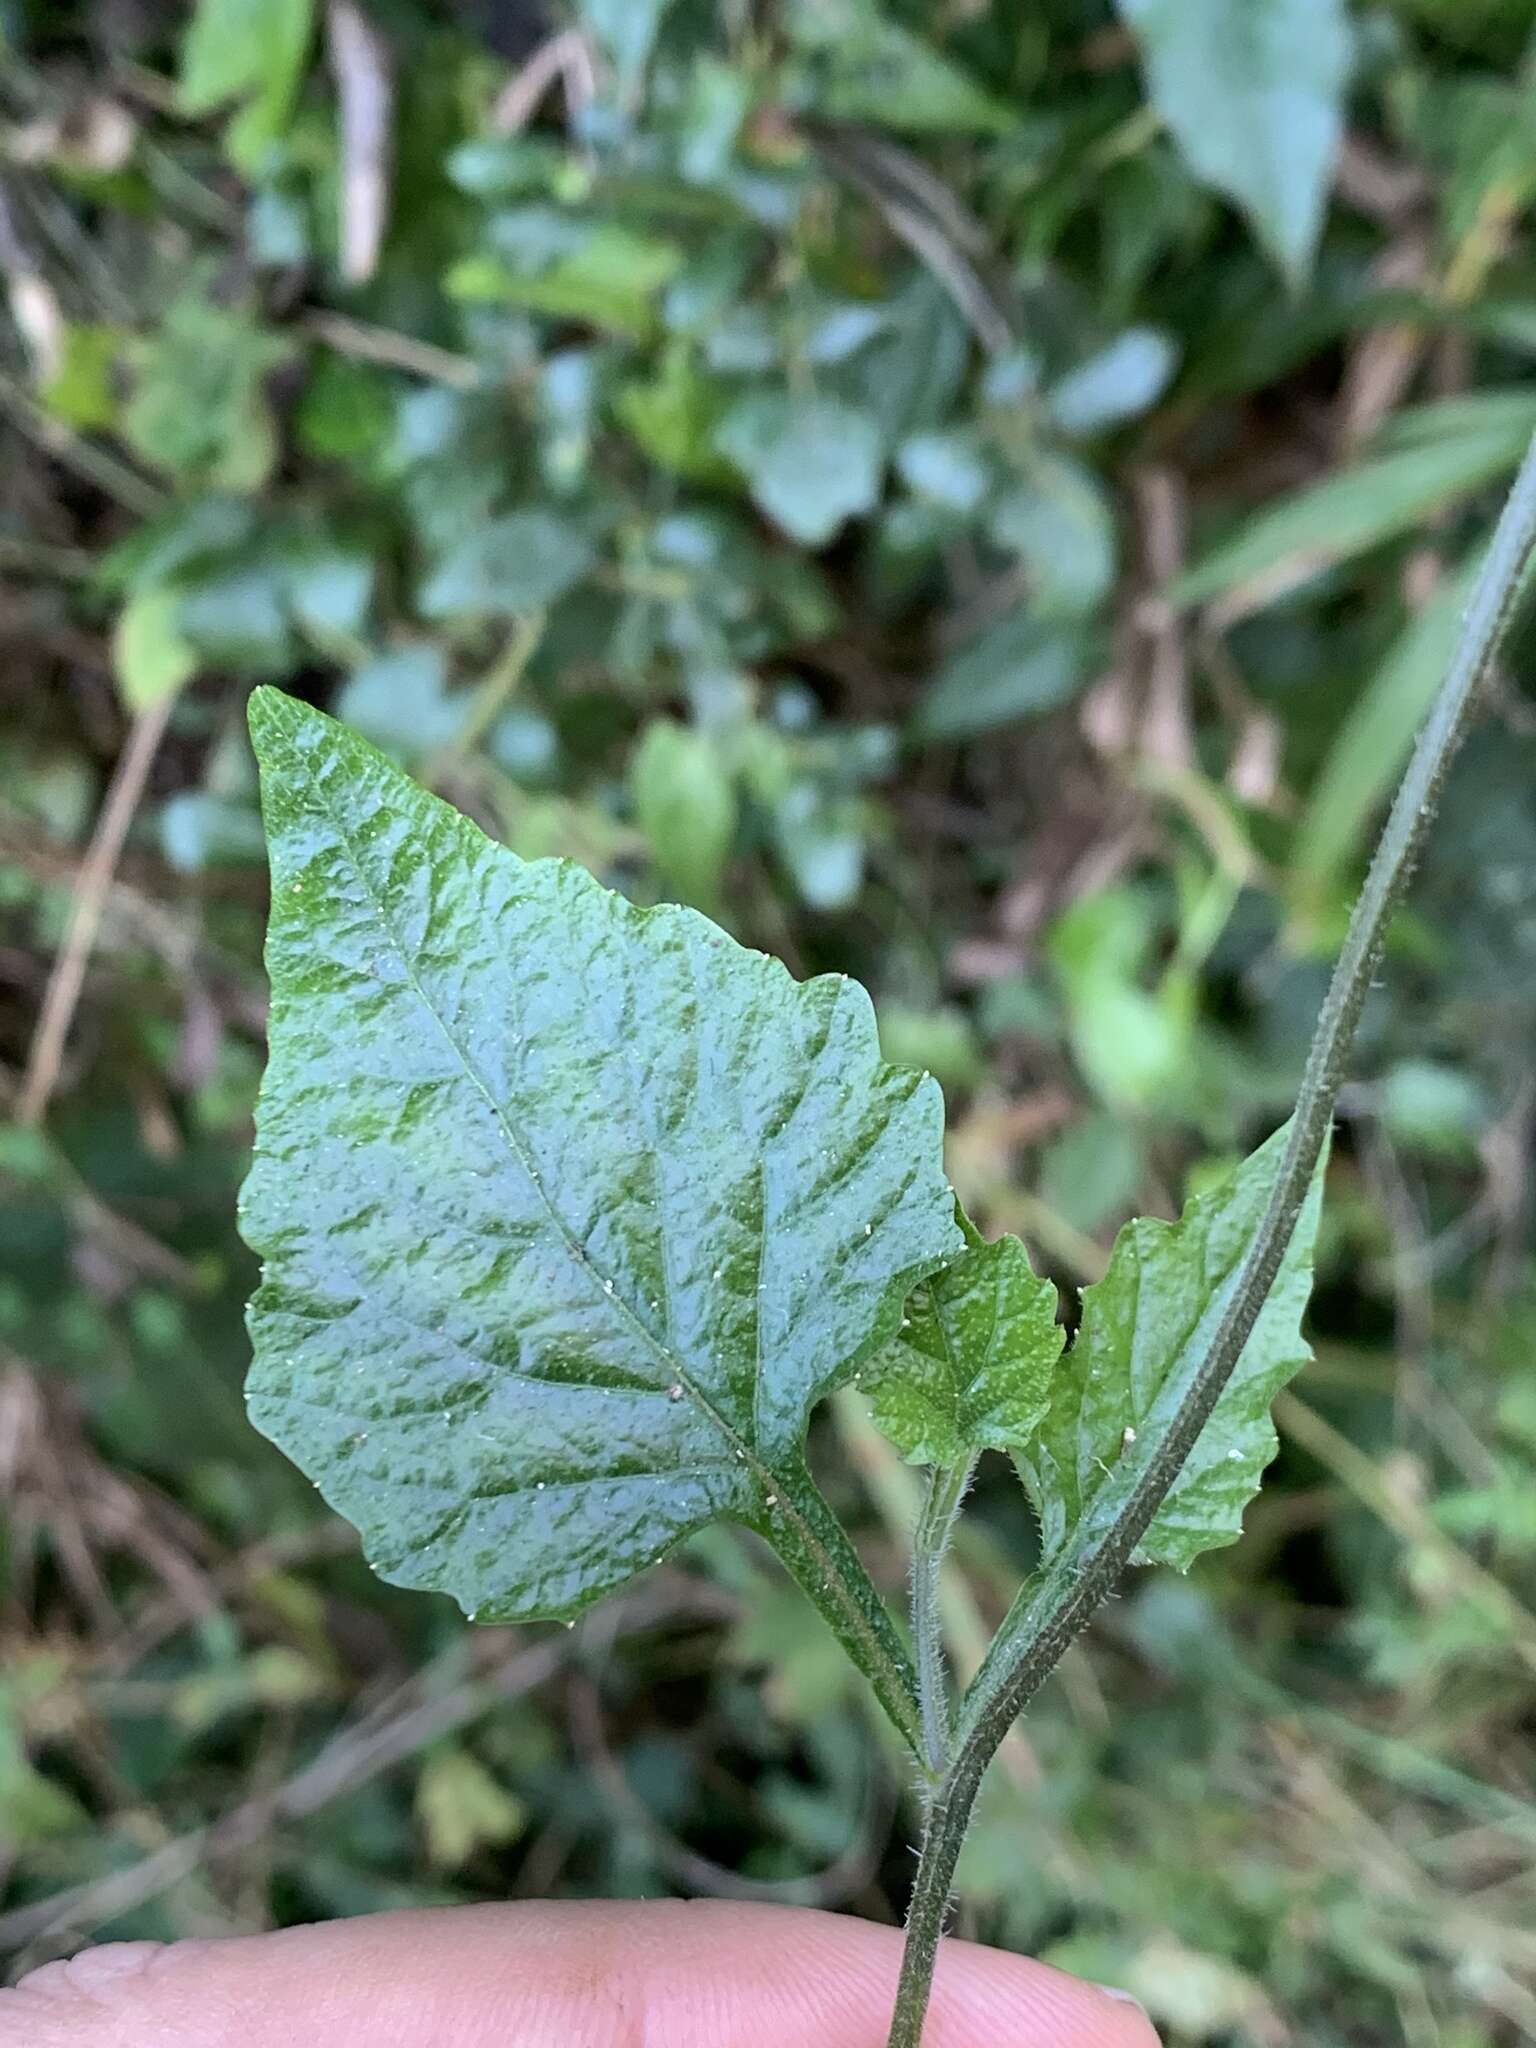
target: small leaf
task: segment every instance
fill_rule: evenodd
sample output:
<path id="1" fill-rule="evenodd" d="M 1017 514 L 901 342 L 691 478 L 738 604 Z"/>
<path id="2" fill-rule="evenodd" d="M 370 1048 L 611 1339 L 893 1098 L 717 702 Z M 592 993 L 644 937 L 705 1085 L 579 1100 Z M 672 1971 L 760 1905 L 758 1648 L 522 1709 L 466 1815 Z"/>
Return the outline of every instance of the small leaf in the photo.
<path id="1" fill-rule="evenodd" d="M 739 133 L 753 102 L 754 82 L 738 67 L 704 51 L 694 55 L 681 114 L 679 145 L 679 169 L 689 183 L 710 185 L 728 177 Z"/>
<path id="2" fill-rule="evenodd" d="M 794 400 L 780 394 L 753 394 L 731 409 L 715 438 L 720 451 L 748 477 L 754 500 L 789 536 L 811 547 L 829 542 L 849 517 L 870 510 L 878 497 L 882 465 L 881 434 L 869 415 L 839 401 L 827 399 Z"/>
<path id="3" fill-rule="evenodd" d="M 355 641 L 365 628 L 375 580 L 375 565 L 367 555 L 336 544 L 306 542 L 285 565 L 288 603 L 298 625 L 322 648 Z"/>
<path id="4" fill-rule="evenodd" d="M 301 83 L 314 23 L 314 0 L 198 0 L 183 43 L 178 86 L 178 106 L 184 114 L 199 115 L 237 98 L 248 102 L 230 125 L 227 140 L 230 157 L 238 169 L 255 172 L 269 143 L 284 131 Z"/>
<path id="5" fill-rule="evenodd" d="M 1048 943 L 1049 958 L 1065 996 L 1073 1052 L 1082 1071 L 1101 1099 L 1119 1111 L 1143 1111 L 1168 1098 L 1190 1066 L 1197 991 L 1187 970 L 1171 964 L 1154 990 L 1143 986 L 1155 934 L 1150 904 L 1143 895 L 1128 885 L 1081 897 L 1057 918 Z"/>
<path id="6" fill-rule="evenodd" d="M 30 1667 L 13 1654 L 8 1674 L 0 1689 L 0 1833 L 13 1853 L 89 1825 L 85 1810 L 67 1788 L 34 1767 L 28 1757 L 26 1743 L 26 1711 L 34 1691 L 44 1694 L 49 1688 L 49 1667 L 35 1652 Z"/>
<path id="7" fill-rule="evenodd" d="M 293 358 L 293 343 L 258 326 L 247 314 L 190 292 L 168 306 L 152 336 L 134 345 L 135 384 L 122 416 L 123 435 L 142 459 L 171 474 L 235 491 L 252 490 L 266 478 L 276 454 L 276 436 L 263 388 L 267 375 Z"/>
<path id="8" fill-rule="evenodd" d="M 1161 330 L 1143 326 L 1126 329 L 1105 347 L 1074 367 L 1053 385 L 1046 400 L 1055 423 L 1066 435 L 1087 436 L 1114 427 L 1146 411 L 1162 394 L 1177 365 L 1177 349 Z"/>
<path id="9" fill-rule="evenodd" d="M 637 816 L 662 872 L 687 900 L 706 909 L 716 902 L 735 833 L 737 812 L 735 790 L 715 747 L 706 735 L 664 718 L 651 723 L 632 760 L 631 781 Z"/>
<path id="10" fill-rule="evenodd" d="M 1007 103 L 989 93 L 966 72 L 868 0 L 802 0 L 791 17 L 791 31 L 801 46 L 816 55 L 823 70 L 816 94 L 818 112 L 838 121 L 867 121 L 896 131 L 917 134 L 1007 134 L 1017 123 L 1017 112 Z"/>
<path id="11" fill-rule="evenodd" d="M 689 909 L 637 910 L 568 861 L 522 862 L 328 718 L 267 689 L 251 705 L 272 861 L 270 1056 L 241 1218 L 265 1271 L 251 1311 L 250 1413 L 358 1527 L 375 1566 L 393 1583 L 444 1590 L 485 1620 L 574 1615 L 717 1517 L 747 1523 L 775 1546 L 914 1742 L 910 1668 L 895 1629 L 803 1465 L 809 1412 L 896 1330 L 907 1293 L 961 1243 L 941 1163 L 942 1099 L 937 1084 L 880 1062 L 869 998 L 845 977 L 802 984 Z"/>
<path id="12" fill-rule="evenodd" d="M 614 224 L 600 223 L 571 230 L 571 245 L 555 252 L 545 251 L 538 262 L 509 254 L 477 254 L 462 259 L 449 273 L 446 286 L 452 295 L 468 302 L 515 304 L 562 319 L 572 319 L 634 337 L 643 337 L 654 326 L 656 298 L 683 263 L 680 247 Z"/>
<path id="13" fill-rule="evenodd" d="M 1351 62 L 1351 39 L 1343 0 L 1119 0 L 1120 14 L 1143 44 L 1149 94 L 1197 177 L 1237 202 L 1293 287 L 1303 282 L 1311 267 L 1342 129 L 1344 96 Z"/>
<path id="14" fill-rule="evenodd" d="M 60 359 L 40 394 L 49 413 L 67 424 L 87 432 L 112 427 L 119 409 L 112 379 L 124 340 L 123 331 L 110 325 L 71 323 L 64 328 Z"/>
<path id="15" fill-rule="evenodd" d="M 913 724 L 919 737 L 937 740 L 965 739 L 1020 719 L 1045 716 L 1069 703 L 1087 679 L 1091 645 L 1077 625 L 1040 620 L 1023 610 L 1006 617 L 950 658 L 929 683 Z"/>
<path id="16" fill-rule="evenodd" d="M 685 352 L 670 351 L 651 377 L 626 384 L 616 395 L 614 409 L 621 423 L 641 447 L 665 468 L 681 475 L 707 482 L 730 481 L 732 472 L 715 448 L 714 439 L 723 409 L 719 386 L 695 367 Z"/>
<path id="17" fill-rule="evenodd" d="M 1040 455 L 1031 462 L 1027 474 L 996 501 L 987 517 L 990 539 L 1021 558 L 1029 573 L 1033 615 L 1038 618 L 1078 618 L 1092 611 L 1105 597 L 1115 575 L 1117 547 L 1114 519 L 1104 494 L 1089 470 L 1065 457 Z"/>
<path id="18" fill-rule="evenodd" d="M 415 1808 L 424 1835 L 428 1857 L 434 1867 L 453 1871 L 462 1868 L 480 1848 L 505 1845 L 523 1834 L 528 1819 L 522 1803 L 506 1790 L 470 1752 L 455 1744 L 437 1750 L 424 1762 L 417 1782 Z"/>
<path id="19" fill-rule="evenodd" d="M 584 25 L 616 67 L 622 87 L 629 88 L 640 76 L 650 58 L 669 0 L 578 0 L 577 12 Z"/>
<path id="20" fill-rule="evenodd" d="M 928 431 L 907 436 L 896 452 L 896 465 L 903 482 L 922 499 L 945 510 L 963 513 L 974 511 L 986 496 L 990 481 L 987 459 L 975 440 L 960 432 Z"/>
<path id="21" fill-rule="evenodd" d="M 985 1449 L 1018 1449 L 1028 1444 L 1045 1416 L 1065 1333 L 1057 1321 L 1055 1286 L 1034 1274 L 1024 1245 L 1011 1235 L 989 1243 L 964 1219 L 968 1248 L 909 1297 L 902 1330 L 863 1376 L 877 1425 L 909 1462 L 950 1466 Z"/>
<path id="22" fill-rule="evenodd" d="M 204 573 L 190 572 L 183 579 L 179 620 L 181 632 L 207 666 L 227 668 L 244 676 L 266 680 L 285 673 L 295 664 L 295 650 L 290 626 L 284 566 L 272 557 L 253 551 L 249 559 L 232 558 L 227 565 Z"/>
<path id="23" fill-rule="evenodd" d="M 140 713 L 180 689 L 196 672 L 197 654 L 180 629 L 182 594 L 169 586 L 150 586 L 131 595 L 119 616 L 113 636 L 113 662 L 121 696 L 129 709 Z"/>
<path id="24" fill-rule="evenodd" d="M 547 608 L 579 583 L 591 566 L 595 555 L 590 540 L 570 522 L 538 507 L 513 512 L 463 536 L 442 555 L 419 593 L 419 608 L 426 618 L 519 616 Z"/>
<path id="25" fill-rule="evenodd" d="M 394 757 L 408 763 L 423 759 L 454 742 L 463 730 L 472 699 L 468 693 L 451 693 L 445 650 L 433 642 L 417 642 L 393 648 L 362 664 L 346 682 L 335 705 L 336 718 Z"/>
<path id="26" fill-rule="evenodd" d="M 202 790 L 182 790 L 167 798 L 160 809 L 158 828 L 161 851 L 170 865 L 183 873 L 198 873 L 215 866 L 241 866 L 259 863 L 264 855 L 264 840 L 254 804 Z"/>
<path id="27" fill-rule="evenodd" d="M 1076 1120 L 1044 1149 L 1039 1166 L 1039 1194 L 1049 1209 L 1079 1232 L 1096 1235 L 1108 1222 L 1123 1218 L 1132 1212 L 1145 1170 L 1143 1150 L 1134 1122 L 1120 1114 L 1091 1111 Z"/>
<path id="28" fill-rule="evenodd" d="M 1268 1201 L 1289 1132 L 1284 1126 L 1215 1189 L 1191 1200 L 1177 1224 L 1139 1217 L 1120 1231 L 1105 1278 L 1084 1291 L 1083 1325 L 1055 1380 L 1049 1413 L 1036 1441 L 1017 1458 L 1021 1475 L 1040 1517 L 1046 1560 L 1059 1552 L 1102 1494 L 1162 1437 L 1194 1378 L 1228 1304 Z M 1275 1394 L 1311 1356 L 1299 1328 L 1311 1287 L 1313 1255 L 1326 1160 L 1320 1165 L 1279 1273 L 1235 1369 L 1189 1457 L 1138 1549 L 1134 1561 L 1188 1567 L 1202 1552 L 1237 1540 L 1243 1513 L 1278 1445 L 1269 1411 Z"/>

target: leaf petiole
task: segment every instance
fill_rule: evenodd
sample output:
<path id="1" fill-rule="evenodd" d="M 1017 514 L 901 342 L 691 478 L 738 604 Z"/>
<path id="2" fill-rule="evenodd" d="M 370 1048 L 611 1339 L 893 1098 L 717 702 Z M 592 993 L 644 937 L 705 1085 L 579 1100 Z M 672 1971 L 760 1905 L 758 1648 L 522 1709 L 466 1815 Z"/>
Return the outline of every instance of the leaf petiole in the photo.
<path id="1" fill-rule="evenodd" d="M 955 1524 L 974 1471 L 974 1459 L 966 1458 L 946 1467 L 930 1467 L 923 1509 L 914 1535 L 912 1569 L 912 1617 L 924 1751 L 935 1780 L 947 1769 L 954 1731 L 940 1609 L 940 1596 L 943 1567 Z"/>

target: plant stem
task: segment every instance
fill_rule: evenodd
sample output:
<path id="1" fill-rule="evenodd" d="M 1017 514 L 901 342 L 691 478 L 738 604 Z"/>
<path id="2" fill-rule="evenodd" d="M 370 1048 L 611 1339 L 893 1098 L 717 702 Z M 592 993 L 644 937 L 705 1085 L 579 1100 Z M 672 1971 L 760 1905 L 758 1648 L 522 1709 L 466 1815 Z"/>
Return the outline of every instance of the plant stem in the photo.
<path id="1" fill-rule="evenodd" d="M 1414 868 L 1450 764 L 1516 613 L 1536 539 L 1536 445 L 1533 439 L 1504 507 L 1467 610 L 1452 664 L 1414 749 L 1357 902 L 1310 1047 L 1283 1162 L 1227 1309 L 1167 1434 L 1117 1487 L 1106 1488 L 1049 1568 L 1020 1594 L 963 1705 L 953 1761 L 930 1806 L 909 1916 L 905 1951 L 889 2048 L 919 2048 L 955 1868 L 984 1771 L 1007 1730 L 1119 1577 L 1181 1469 L 1242 1352 L 1285 1255 L 1331 1127 L 1335 1099 L 1360 1015 L 1394 914 Z"/>
<path id="2" fill-rule="evenodd" d="M 975 1466 L 972 1460 L 963 1459 L 950 1467 L 931 1467 L 924 1507 L 914 1537 L 912 1571 L 912 1617 L 917 1666 L 918 1693 L 927 1761 L 936 1779 L 948 1766 L 953 1731 L 940 1604 L 943 1565 L 955 1523 Z"/>

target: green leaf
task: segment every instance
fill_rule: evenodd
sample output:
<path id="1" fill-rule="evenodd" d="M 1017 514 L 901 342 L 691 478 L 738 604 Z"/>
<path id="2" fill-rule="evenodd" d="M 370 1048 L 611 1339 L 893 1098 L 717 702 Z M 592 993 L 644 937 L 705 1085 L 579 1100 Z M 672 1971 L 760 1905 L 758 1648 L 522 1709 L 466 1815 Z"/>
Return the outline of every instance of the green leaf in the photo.
<path id="1" fill-rule="evenodd" d="M 85 1810 L 67 1788 L 35 1768 L 28 1758 L 25 1741 L 27 1710 L 36 1695 L 44 1695 L 62 1682 L 62 1672 L 51 1671 L 48 1660 L 38 1652 L 29 1653 L 30 1662 L 23 1662 L 13 1650 L 8 1676 L 0 1686 L 0 1832 L 13 1852 L 90 1825 Z"/>
<path id="2" fill-rule="evenodd" d="M 359 1529 L 374 1565 L 393 1583 L 444 1590 L 485 1620 L 575 1615 L 716 1517 L 746 1523 L 776 1547 L 914 1743 L 910 1669 L 893 1625 L 803 1465 L 809 1413 L 898 1327 L 906 1294 L 961 1243 L 942 1166 L 942 1100 L 937 1084 L 880 1062 L 869 998 L 841 976 L 802 984 L 689 909 L 637 910 L 569 861 L 522 862 L 323 715 L 264 689 L 251 704 L 272 862 L 270 1057 L 241 1219 L 265 1270 L 252 1309 L 251 1415 Z"/>
<path id="3" fill-rule="evenodd" d="M 894 1064 L 925 1068 L 934 1073 L 945 1088 L 973 1089 L 987 1077 L 987 1065 L 977 1042 L 976 1031 L 968 1011 L 950 1004 L 933 1007 L 882 1001 L 877 1012 L 883 1055 Z"/>
<path id="4" fill-rule="evenodd" d="M 305 536 L 285 563 L 288 604 L 298 625 L 323 649 L 338 647 L 344 651 L 359 638 L 366 626 L 375 580 L 375 565 L 368 555 L 336 543 L 329 543 Z"/>
<path id="5" fill-rule="evenodd" d="M 179 614 L 180 631 L 207 666 L 226 668 L 253 679 L 266 680 L 289 671 L 295 664 L 295 650 L 289 622 L 285 573 L 280 563 L 255 551 L 247 561 L 232 559 L 227 566 L 185 576 Z"/>
<path id="6" fill-rule="evenodd" d="M 818 62 L 817 111 L 835 120 L 868 122 L 897 131 L 918 134 L 1006 134 L 1018 125 L 1016 110 L 981 87 L 971 76 L 868 0 L 802 0 L 791 17 L 792 35 Z"/>
<path id="7" fill-rule="evenodd" d="M 64 329 L 60 361 L 42 389 L 41 398 L 49 413 L 71 426 L 84 431 L 97 431 L 112 427 L 118 410 L 113 375 L 125 340 L 122 330 L 106 324 L 69 323 Z"/>
<path id="8" fill-rule="evenodd" d="M 719 450 L 747 476 L 755 503 L 791 537 L 810 547 L 830 541 L 849 517 L 870 510 L 878 498 L 883 460 L 880 432 L 866 413 L 833 399 L 794 400 L 782 394 L 753 394 L 736 405 L 723 421 L 715 439 Z"/>
<path id="9" fill-rule="evenodd" d="M 1077 626 L 1039 619 L 1023 610 L 1006 617 L 948 660 L 930 681 L 913 724 L 918 737 L 937 740 L 965 739 L 1020 719 L 1045 716 L 1070 702 L 1087 678 L 1091 645 Z"/>
<path id="10" fill-rule="evenodd" d="M 1173 341 L 1159 329 L 1141 326 L 1126 329 L 1111 342 L 1063 375 L 1052 387 L 1046 398 L 1053 420 L 1063 432 L 1075 436 L 1088 436 L 1115 427 L 1147 410 L 1161 396 L 1176 368 L 1179 354 Z"/>
<path id="11" fill-rule="evenodd" d="M 132 594 L 119 615 L 113 637 L 113 664 L 121 696 L 129 709 L 140 713 L 181 688 L 196 672 L 197 654 L 180 629 L 182 594 L 169 586 L 151 586 Z"/>
<path id="12" fill-rule="evenodd" d="M 425 618 L 520 616 L 547 608 L 581 582 L 595 559 L 592 543 L 573 523 L 541 508 L 527 508 L 505 516 L 463 536 L 443 554 L 419 593 L 419 607 Z"/>
<path id="13" fill-rule="evenodd" d="M 682 350 L 671 350 L 649 378 L 628 383 L 616 395 L 613 407 L 620 421 L 640 447 L 665 468 L 680 475 L 706 482 L 731 481 L 732 472 L 713 445 L 723 408 L 720 387 L 697 368 Z"/>
<path id="14" fill-rule="evenodd" d="M 1033 1273 L 1024 1245 L 1012 1235 L 987 1243 L 963 1217 L 968 1248 L 911 1295 L 899 1334 L 863 1375 L 876 1423 L 909 1462 L 951 1466 L 986 1449 L 1021 1449 L 1033 1438 L 1050 1405 L 1052 1378 L 1066 1335 L 1056 1318 L 1055 1286 Z"/>
<path id="15" fill-rule="evenodd" d="M 1333 565 L 1410 530 L 1434 513 L 1515 467 L 1524 451 L 1533 425 L 1533 411 L 1500 425 L 1414 443 L 1335 474 L 1244 521 L 1237 534 L 1172 584 L 1166 593 L 1171 604 L 1187 606 L 1225 598 L 1229 610 L 1255 611 Z"/>
<path id="16" fill-rule="evenodd" d="M 180 790 L 166 799 L 159 812 L 158 833 L 161 850 L 168 863 L 182 873 L 196 874 L 217 866 L 249 866 L 260 862 L 264 855 L 264 838 L 254 804 L 203 790 Z"/>
<path id="17" fill-rule="evenodd" d="M 335 704 L 336 717 L 389 755 L 408 763 L 422 760 L 455 741 L 464 728 L 472 700 L 469 693 L 450 691 L 447 656 L 437 643 L 418 642 L 395 647 L 362 664 L 346 682 Z"/>
<path id="18" fill-rule="evenodd" d="M 434 1868 L 459 1871 L 481 1848 L 504 1845 L 519 1838 L 527 1826 L 527 1810 L 472 1753 L 454 1743 L 435 1750 L 424 1762 L 416 1787 L 415 1809 L 424 1834 L 428 1857 Z"/>
<path id="19" fill-rule="evenodd" d="M 1146 1111 L 1167 1100 L 1190 1070 L 1197 991 L 1187 970 L 1175 963 L 1165 971 L 1155 991 L 1142 985 L 1156 932 L 1148 899 L 1128 886 L 1078 898 L 1056 921 L 1049 938 L 1048 954 L 1065 996 L 1072 1048 L 1080 1068 L 1101 1099 L 1118 1110 Z"/>
<path id="20" fill-rule="evenodd" d="M 1000 496 L 988 514 L 988 535 L 1001 548 L 1018 554 L 1028 571 L 1033 616 L 1047 619 L 1080 617 L 1094 609 L 1106 595 L 1115 576 L 1117 548 L 1113 516 L 1103 491 L 1088 469 L 1066 457 L 1042 454 L 1032 460 L 1024 478 Z"/>
<path id="21" fill-rule="evenodd" d="M 294 349 L 289 340 L 264 330 L 239 309 L 220 306 L 192 292 L 172 303 L 151 337 L 136 347 L 136 384 L 122 417 L 126 440 L 146 461 L 174 475 L 238 491 L 253 489 L 265 480 L 276 454 L 276 435 L 262 388 L 268 373 L 292 359 Z"/>
<path id="22" fill-rule="evenodd" d="M 1142 1459 L 1165 1432 L 1193 1380 L 1230 1299 L 1270 1195 L 1289 1131 L 1283 1126 L 1220 1186 L 1191 1200 L 1177 1224 L 1139 1217 L 1120 1231 L 1105 1278 L 1085 1290 L 1082 1327 L 1055 1380 L 1049 1413 L 1035 1443 L 1017 1457 L 1022 1478 L 1040 1517 L 1046 1561 L 1058 1554 L 1104 1491 L 1124 1480 L 1126 1460 Z M 1275 1394 L 1311 1356 L 1299 1329 L 1311 1287 L 1312 1263 L 1326 1161 L 1320 1164 L 1288 1251 L 1231 1378 L 1134 1557 L 1186 1569 L 1200 1553 L 1237 1540 L 1243 1513 L 1278 1445 L 1269 1412 Z"/>
<path id="23" fill-rule="evenodd" d="M 497 255 L 471 255 L 452 267 L 447 281 L 448 291 L 464 301 L 513 304 L 563 319 L 574 319 L 639 339 L 654 326 L 656 298 L 683 263 L 679 246 L 614 224 L 571 224 L 572 245 L 550 261 L 524 269 Z"/>
<path id="24" fill-rule="evenodd" d="M 1049 1210 L 1077 1230 L 1091 1235 L 1132 1211 L 1145 1170 L 1144 1152 L 1135 1126 L 1123 1116 L 1102 1111 L 1087 1113 L 1073 1122 L 1043 1150 L 1039 1167 L 1039 1194 Z"/>
<path id="25" fill-rule="evenodd" d="M 910 435 L 896 450 L 896 465 L 903 482 L 919 497 L 945 510 L 963 513 L 973 512 L 985 498 L 991 481 L 987 459 L 975 439 L 959 432 L 930 431 Z"/>
<path id="26" fill-rule="evenodd" d="M 1317 905 L 1359 849 L 1373 816 L 1391 793 L 1417 731 L 1450 664 L 1480 561 L 1475 559 L 1447 577 L 1402 632 L 1347 713 L 1314 784 L 1294 836 L 1294 876 L 1298 894 L 1308 904 Z"/>
<path id="27" fill-rule="evenodd" d="M 721 883 L 735 835 L 737 812 L 735 789 L 709 736 L 667 719 L 652 721 L 631 762 L 631 782 L 637 818 L 664 875 L 688 901 L 707 909 L 718 901 Z"/>
<path id="28" fill-rule="evenodd" d="M 301 83 L 314 24 L 314 0 L 198 0 L 182 48 L 177 98 L 181 113 L 199 116 L 237 98 L 248 103 L 231 124 L 226 139 L 231 160 L 243 171 L 256 171 L 268 144 L 285 129 Z"/>
<path id="29" fill-rule="evenodd" d="M 740 130 L 753 104 L 754 82 L 741 68 L 701 51 L 693 59 L 682 109 L 679 142 L 679 169 L 689 183 L 712 184 L 728 178 Z"/>
<path id="30" fill-rule="evenodd" d="M 1293 287 L 1303 282 L 1312 265 L 1342 128 L 1343 104 L 1351 60 L 1351 40 L 1343 0 L 1119 0 L 1120 14 L 1144 47 L 1149 95 L 1197 176 L 1236 202 Z"/>
<path id="31" fill-rule="evenodd" d="M 621 87 L 627 90 L 639 78 L 652 54 L 663 16 L 671 0 L 578 0 L 577 11 L 581 20 L 612 61 L 618 73 Z"/>

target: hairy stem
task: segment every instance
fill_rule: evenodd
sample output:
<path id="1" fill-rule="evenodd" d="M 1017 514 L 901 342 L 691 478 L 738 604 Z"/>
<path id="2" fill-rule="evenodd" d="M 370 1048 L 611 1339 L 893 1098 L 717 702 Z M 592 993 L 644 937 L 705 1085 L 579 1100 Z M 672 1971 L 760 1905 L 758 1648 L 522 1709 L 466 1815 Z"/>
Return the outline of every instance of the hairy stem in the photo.
<path id="1" fill-rule="evenodd" d="M 1236 1364 L 1285 1255 L 1329 1131 L 1342 1073 L 1391 920 L 1413 871 L 1447 773 L 1515 615 L 1536 541 L 1536 445 L 1533 439 L 1500 518 L 1468 608 L 1452 664 L 1414 749 L 1354 911 L 1310 1047 L 1283 1162 L 1234 1292 L 1183 1403 L 1162 1439 L 1116 1489 L 1107 1487 L 1051 1566 L 1022 1591 L 963 1704 L 953 1761 L 930 1806 L 908 1921 L 907 1940 L 889 2048 L 919 2048 L 954 1872 L 982 1775 L 1008 1728 L 1120 1576 L 1179 1472 Z"/>
<path id="2" fill-rule="evenodd" d="M 919 1769 L 930 1777 L 915 1668 L 886 1605 L 845 1532 L 804 1468 L 782 1472 L 778 1481 L 778 1515 L 774 1544 L 782 1562 L 823 1615 L 858 1668 L 868 1677 L 882 1706 L 908 1746 Z"/>
<path id="3" fill-rule="evenodd" d="M 914 1536 L 912 1570 L 912 1619 L 924 1744 L 929 1768 L 937 1780 L 948 1766 L 953 1731 L 940 1604 L 943 1565 L 955 1523 L 974 1469 L 972 1460 L 962 1460 L 949 1467 L 935 1466 L 930 1471 L 923 1510 Z"/>

